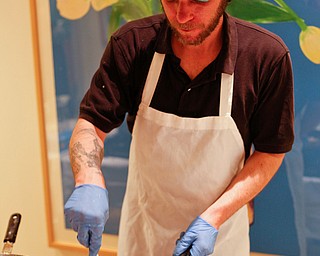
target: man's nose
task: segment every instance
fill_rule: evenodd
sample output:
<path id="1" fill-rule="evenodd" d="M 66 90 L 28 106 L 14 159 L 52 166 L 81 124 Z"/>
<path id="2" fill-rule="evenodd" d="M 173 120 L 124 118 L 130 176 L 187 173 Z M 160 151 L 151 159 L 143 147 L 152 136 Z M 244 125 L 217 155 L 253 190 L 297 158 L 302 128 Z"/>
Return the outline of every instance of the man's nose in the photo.
<path id="1" fill-rule="evenodd" d="M 181 24 L 183 24 L 193 19 L 193 9 L 190 3 L 190 1 L 178 1 L 176 13 L 176 17 L 177 21 Z"/>

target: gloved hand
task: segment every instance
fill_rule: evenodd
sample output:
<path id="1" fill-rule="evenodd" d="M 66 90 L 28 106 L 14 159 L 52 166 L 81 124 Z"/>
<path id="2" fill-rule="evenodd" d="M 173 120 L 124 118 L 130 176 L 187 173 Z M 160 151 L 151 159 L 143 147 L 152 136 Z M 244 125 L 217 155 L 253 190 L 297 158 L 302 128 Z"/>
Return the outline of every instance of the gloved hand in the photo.
<path id="1" fill-rule="evenodd" d="M 178 242 L 174 251 L 173 256 L 179 256 L 184 252 L 191 246 L 190 252 L 192 256 L 206 256 L 212 254 L 214 250 L 214 247 L 218 233 L 216 229 L 203 219 L 201 217 L 197 217 L 191 224 L 183 236 Z"/>
<path id="2" fill-rule="evenodd" d="M 101 246 L 102 235 L 104 227 L 109 215 L 108 191 L 105 189 L 95 185 L 88 184 L 84 184 L 79 186 L 75 188 L 72 194 L 65 205 L 65 215 L 67 219 L 71 224 L 74 231 L 78 232 L 78 241 L 84 246 L 89 248 L 89 256 L 96 256 Z"/>

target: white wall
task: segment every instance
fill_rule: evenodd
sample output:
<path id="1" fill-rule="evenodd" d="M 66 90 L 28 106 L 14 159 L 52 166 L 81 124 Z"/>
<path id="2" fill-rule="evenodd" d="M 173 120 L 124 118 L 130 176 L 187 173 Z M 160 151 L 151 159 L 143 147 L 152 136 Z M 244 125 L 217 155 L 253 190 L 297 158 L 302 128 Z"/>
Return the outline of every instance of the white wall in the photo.
<path id="1" fill-rule="evenodd" d="M 37 97 L 32 39 L 30 8 L 29 0 L 0 0 L 0 7 L 0 114 L 0 234 L 1 242 L 4 237 L 9 217 L 13 212 L 20 212 L 22 216 L 22 222 L 13 252 L 33 256 L 43 255 L 47 256 L 74 255 L 87 255 L 84 254 L 50 248 L 48 242 L 43 176 L 39 128 L 39 115 L 37 103 Z"/>

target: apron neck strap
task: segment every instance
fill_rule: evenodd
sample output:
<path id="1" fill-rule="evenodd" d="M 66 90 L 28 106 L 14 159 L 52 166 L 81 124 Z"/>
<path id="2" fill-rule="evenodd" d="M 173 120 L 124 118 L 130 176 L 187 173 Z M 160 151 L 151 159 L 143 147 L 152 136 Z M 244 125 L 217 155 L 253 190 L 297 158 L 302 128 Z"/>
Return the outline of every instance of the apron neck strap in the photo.
<path id="1" fill-rule="evenodd" d="M 231 116 L 233 93 L 234 74 L 230 75 L 231 74 L 222 73 L 221 76 L 221 82 L 220 97 L 220 101 L 219 116 Z"/>
<path id="2" fill-rule="evenodd" d="M 156 52 L 155 51 L 153 58 L 145 84 L 142 96 L 142 102 L 148 106 L 150 106 L 151 100 L 153 96 L 162 68 L 163 62 L 164 62 L 165 54 L 160 54 Z"/>
<path id="3" fill-rule="evenodd" d="M 161 72 L 163 63 L 165 58 L 165 54 L 160 54 L 155 51 L 146 81 L 142 96 L 142 102 L 149 107 Z M 220 101 L 219 116 L 231 116 L 232 103 L 233 93 L 233 86 L 234 74 L 230 75 L 222 72 L 221 78 Z"/>

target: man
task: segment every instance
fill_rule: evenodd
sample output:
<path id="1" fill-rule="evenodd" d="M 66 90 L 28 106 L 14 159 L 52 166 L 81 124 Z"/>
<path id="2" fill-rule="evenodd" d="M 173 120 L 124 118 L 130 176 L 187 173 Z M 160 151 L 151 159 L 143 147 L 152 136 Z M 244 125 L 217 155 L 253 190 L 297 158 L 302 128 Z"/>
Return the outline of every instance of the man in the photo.
<path id="1" fill-rule="evenodd" d="M 249 229 L 246 204 L 264 188 L 279 168 L 286 152 L 291 149 L 293 141 L 293 86 L 291 64 L 288 49 L 278 37 L 255 25 L 231 17 L 224 13 L 228 0 L 161 0 L 165 15 L 159 15 L 126 24 L 113 35 L 102 58 L 100 67 L 93 78 L 92 83 L 81 104 L 80 115 L 70 142 L 70 154 L 76 187 L 65 207 L 66 214 L 78 236 L 78 240 L 90 249 L 90 255 L 97 255 L 101 242 L 101 235 L 108 216 L 108 201 L 105 183 L 100 167 L 103 156 L 103 142 L 110 131 L 121 124 L 128 112 L 128 122 L 132 135 L 127 186 L 120 223 L 118 255 L 179 255 L 189 249 L 192 255 L 249 255 Z M 184 229 L 185 233 L 176 245 L 175 241 Z M 250 154 L 252 146 L 256 149 Z"/>

